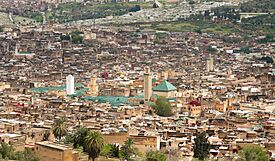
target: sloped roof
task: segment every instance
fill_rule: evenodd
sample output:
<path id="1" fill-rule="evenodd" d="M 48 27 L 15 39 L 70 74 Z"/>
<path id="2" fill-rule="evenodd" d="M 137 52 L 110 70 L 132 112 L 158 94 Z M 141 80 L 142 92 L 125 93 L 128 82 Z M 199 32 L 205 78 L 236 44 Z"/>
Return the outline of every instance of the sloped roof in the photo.
<path id="1" fill-rule="evenodd" d="M 160 83 L 160 84 L 153 88 L 153 91 L 161 91 L 165 92 L 172 91 L 176 90 L 177 88 L 167 81 L 165 80 Z"/>

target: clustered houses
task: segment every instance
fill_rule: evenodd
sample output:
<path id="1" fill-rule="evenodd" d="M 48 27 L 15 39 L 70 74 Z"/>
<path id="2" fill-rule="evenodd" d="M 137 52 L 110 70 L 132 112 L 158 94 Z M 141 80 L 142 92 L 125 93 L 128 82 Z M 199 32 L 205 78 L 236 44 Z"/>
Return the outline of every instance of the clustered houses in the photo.
<path id="1" fill-rule="evenodd" d="M 73 160 L 82 160 L 79 154 L 70 147 L 54 143 L 54 138 L 51 133 L 48 141 L 43 141 L 43 136 L 49 132 L 55 118 L 64 116 L 68 118 L 69 131 L 73 132 L 78 126 L 82 125 L 90 129 L 100 131 L 103 135 L 106 142 L 123 144 L 127 138 L 132 138 L 139 151 L 144 153 L 148 150 L 176 151 L 178 158 L 191 158 L 193 154 L 194 137 L 202 131 L 206 131 L 208 135 L 208 140 L 211 145 L 210 154 L 212 158 L 232 158 L 245 144 L 256 143 L 265 147 L 274 157 L 275 141 L 274 119 L 275 95 L 275 72 L 274 65 L 266 63 L 262 58 L 268 57 L 274 58 L 274 43 L 262 44 L 255 43 L 254 38 L 250 40 L 243 40 L 233 35 L 230 39 L 237 39 L 240 43 L 232 43 L 214 35 L 193 33 L 174 33 L 136 32 L 137 28 L 121 29 L 102 27 L 66 27 L 59 25 L 52 25 L 39 31 L 26 27 L 19 30 L 7 30 L 0 35 L 0 58 L 0 117 L 0 137 L 2 141 L 15 145 L 17 149 L 30 148 L 34 149 L 41 158 L 54 157 L 60 156 L 53 149 L 61 151 Z M 151 113 L 152 109 L 148 104 L 157 100 L 158 96 L 165 96 L 173 107 L 174 117 L 161 117 Z M 84 44 L 75 44 L 68 40 L 61 40 L 62 35 L 66 35 L 77 30 L 82 31 L 84 39 Z M 73 75 L 75 83 L 75 94 L 66 96 L 66 79 L 67 75 Z M 152 83 L 144 85 L 145 78 Z M 244 53 L 243 47 L 247 47 L 249 52 Z M 45 151 L 54 155 L 45 155 Z"/>

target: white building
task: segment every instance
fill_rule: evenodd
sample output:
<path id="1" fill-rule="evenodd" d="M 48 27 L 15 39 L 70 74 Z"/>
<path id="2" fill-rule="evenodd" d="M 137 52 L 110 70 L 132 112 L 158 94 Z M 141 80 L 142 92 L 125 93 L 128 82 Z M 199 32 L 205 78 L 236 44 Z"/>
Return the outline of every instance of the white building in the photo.
<path id="1" fill-rule="evenodd" d="M 68 75 L 66 78 L 66 93 L 67 95 L 71 95 L 75 93 L 75 92 L 74 89 L 75 91 L 74 86 L 74 77 L 72 75 Z"/>

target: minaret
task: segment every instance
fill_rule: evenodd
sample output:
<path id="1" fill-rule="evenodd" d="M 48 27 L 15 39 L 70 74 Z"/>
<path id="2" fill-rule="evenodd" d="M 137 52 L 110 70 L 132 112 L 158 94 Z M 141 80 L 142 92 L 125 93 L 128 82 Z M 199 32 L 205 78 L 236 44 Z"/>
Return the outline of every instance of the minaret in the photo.
<path id="1" fill-rule="evenodd" d="M 93 96 L 98 96 L 98 86 L 96 80 L 97 82 L 97 77 L 92 77 L 90 80 L 89 86 L 88 86 L 90 89 L 89 94 Z"/>
<path id="2" fill-rule="evenodd" d="M 228 68 L 227 73 L 227 77 L 230 78 L 231 78 L 232 73 L 232 69 L 230 68 Z"/>
<path id="3" fill-rule="evenodd" d="M 145 67 L 144 80 L 144 96 L 145 102 L 149 101 L 152 95 L 152 75 L 150 71 L 150 69 L 147 65 L 147 67 Z"/>
<path id="4" fill-rule="evenodd" d="M 74 77 L 71 75 L 70 75 L 66 77 L 66 93 L 67 95 L 71 95 L 75 93 L 74 90 L 75 90 L 74 87 Z"/>
<path id="5" fill-rule="evenodd" d="M 16 44 L 15 49 L 15 55 L 19 54 L 18 53 L 18 48 Z"/>
<path id="6" fill-rule="evenodd" d="M 207 72 L 215 71 L 214 70 L 214 61 L 211 55 L 210 54 L 209 60 L 208 58 L 206 64 L 207 68 Z"/>

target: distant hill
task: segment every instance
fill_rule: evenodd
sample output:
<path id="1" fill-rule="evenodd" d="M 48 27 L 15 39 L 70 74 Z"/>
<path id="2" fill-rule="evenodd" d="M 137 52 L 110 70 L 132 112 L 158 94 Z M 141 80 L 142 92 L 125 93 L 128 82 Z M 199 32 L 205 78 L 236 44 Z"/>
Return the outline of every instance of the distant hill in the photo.
<path id="1" fill-rule="evenodd" d="M 99 4 L 85 3 L 87 4 L 72 2 L 74 3 L 69 3 L 61 4 L 56 8 L 46 13 L 48 20 L 50 20 L 61 23 L 73 21 L 90 19 L 99 18 L 104 18 L 108 16 L 118 16 L 131 12 L 135 12 L 140 10 L 144 8 L 152 8 L 153 6 L 153 2 L 133 2 L 125 3 L 127 2 L 119 3 L 113 3 Z"/>
<path id="2" fill-rule="evenodd" d="M 32 19 L 20 16 L 15 16 L 13 15 L 12 17 L 15 23 L 14 23 L 10 20 L 9 15 L 8 13 L 0 12 L 0 26 L 9 27 L 13 27 L 17 26 L 14 24 L 17 23 L 15 24 L 27 25 L 31 23 L 34 23 L 34 20 Z"/>

